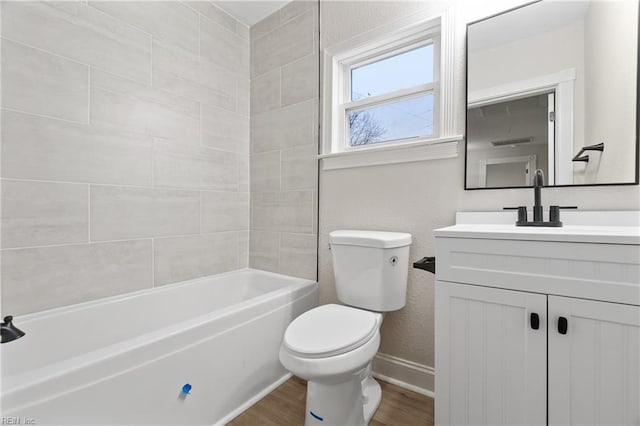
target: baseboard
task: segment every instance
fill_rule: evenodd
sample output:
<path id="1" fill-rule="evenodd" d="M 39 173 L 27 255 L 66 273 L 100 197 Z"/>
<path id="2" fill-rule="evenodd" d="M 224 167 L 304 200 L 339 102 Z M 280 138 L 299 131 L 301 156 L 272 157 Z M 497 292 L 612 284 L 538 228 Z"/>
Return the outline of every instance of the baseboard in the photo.
<path id="1" fill-rule="evenodd" d="M 427 396 L 434 397 L 434 384 L 435 372 L 433 368 L 425 365 L 382 353 L 378 353 L 373 360 L 373 373 L 374 377 L 398 386 Z"/>
<path id="2" fill-rule="evenodd" d="M 230 413 L 214 424 L 214 426 L 219 425 L 224 425 L 228 423 L 232 420 L 237 417 L 279 386 L 288 380 L 293 376 L 291 373 L 287 373 L 280 378 L 272 384 L 267 387 L 254 396 L 237 408 Z"/>

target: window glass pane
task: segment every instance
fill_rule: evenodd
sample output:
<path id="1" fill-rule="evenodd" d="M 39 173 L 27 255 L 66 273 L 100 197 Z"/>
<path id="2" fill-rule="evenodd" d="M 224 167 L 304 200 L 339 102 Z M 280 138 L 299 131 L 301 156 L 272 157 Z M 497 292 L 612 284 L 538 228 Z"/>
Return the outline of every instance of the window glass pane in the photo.
<path id="1" fill-rule="evenodd" d="M 349 111 L 347 115 L 350 132 L 350 146 L 357 146 L 422 136 L 423 137 L 433 136 L 433 126 L 434 96 L 431 92 L 420 96 L 384 104 L 369 108 Z"/>
<path id="2" fill-rule="evenodd" d="M 394 56 L 356 68 L 351 70 L 351 101 L 382 94 L 400 89 L 433 82 L 434 78 L 433 51 L 433 45 L 429 44 Z"/>

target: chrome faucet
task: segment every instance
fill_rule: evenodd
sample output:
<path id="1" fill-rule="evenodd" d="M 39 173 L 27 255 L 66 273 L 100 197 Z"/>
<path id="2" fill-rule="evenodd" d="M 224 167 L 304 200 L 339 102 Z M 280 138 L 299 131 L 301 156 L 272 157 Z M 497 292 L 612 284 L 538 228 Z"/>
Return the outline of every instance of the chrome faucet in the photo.
<path id="1" fill-rule="evenodd" d="M 560 227 L 564 226 L 560 220 L 560 209 L 578 209 L 574 206 L 560 206 L 556 205 L 550 206 L 549 213 L 549 221 L 545 222 L 543 216 L 543 208 L 541 198 L 541 190 L 544 185 L 544 174 L 541 169 L 537 169 L 534 173 L 533 179 L 534 195 L 533 217 L 533 221 L 528 221 L 526 206 L 512 207 L 505 207 L 504 210 L 517 210 L 518 214 L 517 217 L 516 226 Z"/>

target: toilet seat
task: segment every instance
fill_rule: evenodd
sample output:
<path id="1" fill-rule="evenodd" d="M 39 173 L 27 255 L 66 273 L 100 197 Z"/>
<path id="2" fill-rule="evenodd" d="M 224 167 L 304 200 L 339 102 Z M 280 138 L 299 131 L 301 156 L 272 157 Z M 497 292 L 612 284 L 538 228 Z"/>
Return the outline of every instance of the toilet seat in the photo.
<path id="1" fill-rule="evenodd" d="M 372 339 L 378 332 L 378 320 L 379 314 L 350 307 L 333 304 L 328 304 L 307 311 L 291 322 L 284 335 L 283 344 L 287 351 L 296 356 L 306 358 L 325 358 L 347 353 L 362 346 Z"/>

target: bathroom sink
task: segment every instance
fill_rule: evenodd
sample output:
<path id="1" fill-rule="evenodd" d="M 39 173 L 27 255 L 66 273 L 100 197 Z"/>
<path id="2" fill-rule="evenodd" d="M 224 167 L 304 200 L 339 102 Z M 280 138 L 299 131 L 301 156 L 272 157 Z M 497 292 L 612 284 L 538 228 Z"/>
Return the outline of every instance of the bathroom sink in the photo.
<path id="1" fill-rule="evenodd" d="M 437 237 L 501 239 L 576 242 L 614 244 L 640 244 L 640 211 L 577 211 L 563 212 L 562 220 L 565 226 L 557 228 L 546 228 L 540 227 L 532 228 L 515 226 L 516 212 L 459 212 L 456 216 L 456 225 L 435 230 L 433 234 Z"/>

